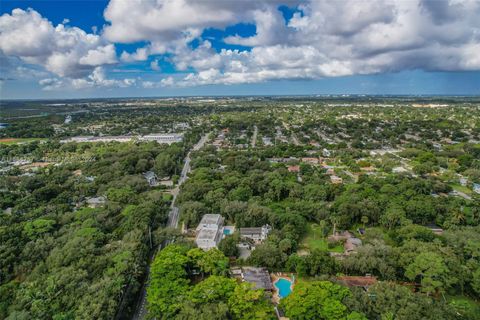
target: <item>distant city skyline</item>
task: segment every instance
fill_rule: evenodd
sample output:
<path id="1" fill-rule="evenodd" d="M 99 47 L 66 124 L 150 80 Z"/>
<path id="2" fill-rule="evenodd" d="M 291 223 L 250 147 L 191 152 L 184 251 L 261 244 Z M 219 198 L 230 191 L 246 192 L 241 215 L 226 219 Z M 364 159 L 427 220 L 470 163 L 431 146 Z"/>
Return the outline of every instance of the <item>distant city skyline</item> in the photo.
<path id="1" fill-rule="evenodd" d="M 480 95 L 480 3 L 476 1 L 440 1 L 422 0 L 400 1 L 244 1 L 240 2 L 211 0 L 199 1 L 186 0 L 104 1 L 17 1 L 5 0 L 0 8 L 0 99 L 52 99 L 85 98 L 238 95 L 320 95 L 324 94 L 409 95 Z"/>

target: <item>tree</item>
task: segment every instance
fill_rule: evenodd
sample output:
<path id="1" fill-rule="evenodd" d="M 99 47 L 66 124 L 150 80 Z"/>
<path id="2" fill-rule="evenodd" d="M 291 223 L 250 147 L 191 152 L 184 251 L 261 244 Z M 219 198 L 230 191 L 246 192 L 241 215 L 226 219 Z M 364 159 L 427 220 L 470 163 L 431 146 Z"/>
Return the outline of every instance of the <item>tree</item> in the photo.
<path id="1" fill-rule="evenodd" d="M 389 229 L 391 229 L 396 226 L 400 225 L 401 223 L 405 218 L 405 212 L 401 206 L 397 205 L 393 205 L 388 208 L 387 209 L 385 213 L 380 219 L 380 223 L 385 227 Z"/>
<path id="2" fill-rule="evenodd" d="M 371 286 L 367 292 L 360 290 L 352 290 L 353 296 L 346 299 L 347 305 L 355 306 L 355 310 L 362 312 L 367 315 L 369 319 L 396 320 L 422 320 L 453 319 L 457 318 L 453 309 L 446 304 L 443 299 L 434 299 L 423 294 L 412 292 L 411 288 L 391 282 L 383 281 Z"/>
<path id="3" fill-rule="evenodd" d="M 195 225 L 199 223 L 203 215 L 207 214 L 208 210 L 204 204 L 200 202 L 194 201 L 188 201 L 181 204 L 180 208 L 181 212 L 181 216 L 187 228 Z"/>
<path id="4" fill-rule="evenodd" d="M 365 215 L 361 217 L 361 221 L 363 225 L 364 229 L 367 223 L 368 225 L 369 220 L 368 216 Z"/>
<path id="5" fill-rule="evenodd" d="M 199 305 L 201 304 L 214 302 L 227 301 L 232 294 L 235 288 L 236 284 L 236 280 L 234 279 L 218 276 L 212 275 L 194 286 L 189 292 L 188 299 L 192 302 Z"/>
<path id="6" fill-rule="evenodd" d="M 407 268 L 405 272 L 405 276 L 412 281 L 420 277 L 420 282 L 422 286 L 421 291 L 426 293 L 429 295 L 437 291 L 444 291 L 451 281 L 448 269 L 441 256 L 433 252 L 423 252 L 418 255 L 413 262 Z"/>
<path id="7" fill-rule="evenodd" d="M 200 268 L 201 272 L 208 274 L 215 275 L 225 275 L 228 270 L 229 260 L 219 249 L 213 248 L 207 251 L 204 251 L 198 248 L 195 248 L 190 250 L 187 254 L 192 260 L 193 263 Z"/>
<path id="8" fill-rule="evenodd" d="M 173 174 L 176 166 L 174 158 L 169 154 L 164 152 L 158 155 L 155 159 L 155 163 L 154 167 L 156 174 L 162 177 L 169 176 Z"/>
<path id="9" fill-rule="evenodd" d="M 263 290 L 253 290 L 253 284 L 247 283 L 241 283 L 235 287 L 233 294 L 229 297 L 228 303 L 230 311 L 234 319 L 240 320 L 261 319 L 267 320 L 276 318 L 273 306 L 265 296 Z"/>
<path id="10" fill-rule="evenodd" d="M 478 268 L 473 272 L 472 278 L 472 282 L 471 284 L 474 291 L 479 295 L 480 295 L 480 267 L 476 267 Z"/>
<path id="11" fill-rule="evenodd" d="M 150 275 L 150 283 L 147 290 L 147 299 L 149 306 L 149 313 L 153 316 L 163 319 L 171 319 L 176 312 L 180 309 L 183 304 L 184 300 L 188 293 L 188 285 L 189 281 L 186 278 L 187 274 L 185 268 L 190 259 L 186 256 L 187 248 L 179 245 L 169 245 L 160 252 L 152 263 Z"/>
<path id="12" fill-rule="evenodd" d="M 334 258 L 331 257 L 328 252 L 323 251 L 316 249 L 318 250 L 314 250 L 311 254 L 305 257 L 305 258 L 309 276 L 314 276 L 324 274 L 334 274 L 335 272 L 336 266 Z"/>
<path id="13" fill-rule="evenodd" d="M 312 282 L 299 282 L 295 287 L 291 294 L 285 298 L 281 300 L 280 306 L 284 309 L 286 316 L 293 320 L 301 319 L 304 320 L 324 319 L 326 320 L 345 319 L 349 313 L 346 306 L 342 301 L 350 295 L 350 291 L 346 288 L 328 281 L 314 281 Z"/>
<path id="14" fill-rule="evenodd" d="M 237 257 L 239 253 L 239 251 L 237 245 L 237 241 L 235 237 L 236 236 L 228 236 L 221 240 L 219 244 L 219 250 L 222 251 L 225 256 L 230 257 Z"/>
<path id="15" fill-rule="evenodd" d="M 287 259 L 287 255 L 282 252 L 278 247 L 271 243 L 267 242 L 256 246 L 255 250 L 252 251 L 251 255 L 248 260 L 251 263 L 255 265 L 262 266 L 274 269 L 277 268 L 281 268 Z"/>

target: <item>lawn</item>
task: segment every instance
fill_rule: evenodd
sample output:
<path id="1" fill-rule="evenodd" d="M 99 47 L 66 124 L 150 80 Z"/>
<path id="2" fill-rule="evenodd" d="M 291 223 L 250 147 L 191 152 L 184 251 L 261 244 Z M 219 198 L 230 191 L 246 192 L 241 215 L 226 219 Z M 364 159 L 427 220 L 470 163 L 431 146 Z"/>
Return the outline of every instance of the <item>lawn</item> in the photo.
<path id="1" fill-rule="evenodd" d="M 476 319 L 478 314 L 480 314 L 480 303 L 474 299 L 464 296 L 459 295 L 457 296 L 453 296 L 447 295 L 446 298 L 450 305 L 454 306 L 457 312 L 464 316 L 466 318 Z"/>
<path id="2" fill-rule="evenodd" d="M 452 188 L 457 191 L 462 192 L 468 195 L 470 195 L 472 192 L 472 190 L 465 186 L 458 185 L 454 184 L 456 185 L 452 185 Z"/>
<path id="3" fill-rule="evenodd" d="M 0 144 L 4 144 L 8 145 L 13 144 L 26 143 L 36 141 L 44 141 L 47 139 L 37 138 L 0 138 Z"/>
<path id="4" fill-rule="evenodd" d="M 322 232 L 317 224 L 307 224 L 307 232 L 304 238 L 301 243 L 301 246 L 305 248 L 310 250 L 319 249 L 325 251 L 336 252 L 341 253 L 345 250 L 341 244 L 333 248 L 328 248 L 328 240 L 323 236 Z"/>

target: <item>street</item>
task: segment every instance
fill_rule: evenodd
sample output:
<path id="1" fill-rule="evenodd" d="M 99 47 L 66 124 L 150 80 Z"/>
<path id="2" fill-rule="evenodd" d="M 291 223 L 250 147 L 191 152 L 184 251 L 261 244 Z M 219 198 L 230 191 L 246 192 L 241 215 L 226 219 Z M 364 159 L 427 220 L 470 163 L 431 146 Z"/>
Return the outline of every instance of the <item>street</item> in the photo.
<path id="1" fill-rule="evenodd" d="M 180 186 L 187 180 L 188 174 L 191 170 L 190 164 L 191 160 L 190 156 L 192 151 L 196 151 L 201 149 L 205 144 L 208 139 L 208 133 L 200 139 L 198 143 L 194 145 L 190 151 L 187 154 L 184 160 L 184 163 L 177 186 L 172 190 L 173 197 L 168 218 L 167 227 L 176 228 L 178 227 L 179 217 L 179 208 L 175 206 L 177 196 L 180 190 Z M 147 302 L 146 298 L 147 292 L 147 287 L 150 274 L 150 266 L 147 266 L 147 274 L 146 279 L 142 287 L 140 295 L 135 312 L 132 318 L 134 320 L 140 320 L 145 319 L 148 311 L 147 308 Z M 160 244 L 157 251 L 150 259 L 152 261 L 157 252 L 161 250 L 163 246 L 164 247 L 170 244 L 171 240 L 167 240 Z"/>

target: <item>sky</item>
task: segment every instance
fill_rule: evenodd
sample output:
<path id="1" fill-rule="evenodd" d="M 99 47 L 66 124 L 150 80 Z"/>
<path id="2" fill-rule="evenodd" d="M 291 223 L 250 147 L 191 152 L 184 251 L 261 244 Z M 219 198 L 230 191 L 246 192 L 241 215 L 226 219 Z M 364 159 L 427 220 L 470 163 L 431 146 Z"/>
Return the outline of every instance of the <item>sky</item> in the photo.
<path id="1" fill-rule="evenodd" d="M 2 0 L 0 7 L 0 99 L 28 99 L 205 95 L 401 94 L 424 95 L 480 95 L 480 0 L 404 0 L 400 1 L 378 0 L 272 0 L 260 1 L 200 0 L 50 0 L 20 1 Z"/>

